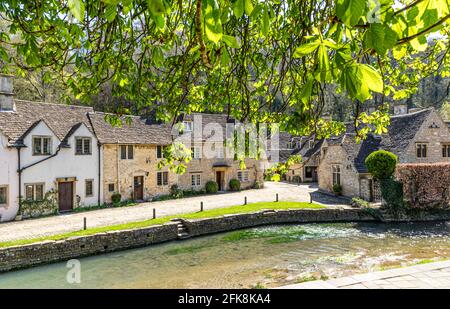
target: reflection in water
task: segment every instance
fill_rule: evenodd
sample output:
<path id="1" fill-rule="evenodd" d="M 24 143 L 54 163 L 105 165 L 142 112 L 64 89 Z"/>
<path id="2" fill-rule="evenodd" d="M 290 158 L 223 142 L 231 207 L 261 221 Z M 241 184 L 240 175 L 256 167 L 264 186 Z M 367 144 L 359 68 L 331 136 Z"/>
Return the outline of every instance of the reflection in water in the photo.
<path id="1" fill-rule="evenodd" d="M 68 284 L 66 280 L 67 269 L 65 263 L 58 263 L 0 275 L 0 288 L 181 288 L 245 288 L 260 285 L 271 287 L 313 279 L 337 277 L 438 259 L 450 258 L 450 225 L 444 222 L 436 223 L 376 224 L 370 223 L 286 225 L 255 228 L 148 247 L 86 258 L 81 259 L 81 284 Z"/>

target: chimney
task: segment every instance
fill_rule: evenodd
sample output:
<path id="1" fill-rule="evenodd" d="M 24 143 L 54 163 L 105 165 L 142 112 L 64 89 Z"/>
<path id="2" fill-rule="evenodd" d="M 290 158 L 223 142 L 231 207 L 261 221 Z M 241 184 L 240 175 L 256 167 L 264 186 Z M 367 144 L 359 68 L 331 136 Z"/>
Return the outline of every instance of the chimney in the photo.
<path id="1" fill-rule="evenodd" d="M 9 111 L 14 111 L 15 109 L 13 98 L 14 95 L 13 90 L 13 76 L 0 73 L 0 112 Z"/>
<path id="2" fill-rule="evenodd" d="M 406 104 L 397 104 L 399 105 L 394 105 L 394 115 L 403 115 L 408 113 L 408 108 Z"/>

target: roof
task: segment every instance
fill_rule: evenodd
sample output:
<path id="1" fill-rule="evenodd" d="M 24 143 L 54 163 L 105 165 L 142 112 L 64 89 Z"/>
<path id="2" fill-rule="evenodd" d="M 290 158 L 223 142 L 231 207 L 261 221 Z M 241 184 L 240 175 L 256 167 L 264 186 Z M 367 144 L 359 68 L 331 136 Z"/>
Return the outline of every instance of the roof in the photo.
<path id="1" fill-rule="evenodd" d="M 105 117 L 112 114 L 97 112 L 90 112 L 88 116 L 98 140 L 103 144 L 145 144 L 166 145 L 172 143 L 171 130 L 171 125 L 156 123 L 148 119 L 137 116 L 125 116 L 121 118 L 122 122 L 122 126 L 113 126 L 105 120 Z M 128 118 L 129 122 L 125 119 Z"/>
<path id="2" fill-rule="evenodd" d="M 38 124 L 43 120 L 58 138 L 61 142 L 77 123 L 83 123 L 91 130 L 92 130 L 86 114 L 94 110 L 90 107 L 78 106 L 70 105 L 27 101 L 23 100 L 15 100 L 16 112 L 4 112 L 0 113 L 0 129 L 8 139 L 10 145 L 19 145 L 23 142 L 21 140 Z"/>
<path id="3" fill-rule="evenodd" d="M 201 121 L 201 140 L 203 141 L 207 140 L 213 142 L 219 142 L 223 141 L 227 139 L 227 125 L 233 125 L 237 122 L 233 118 L 229 118 L 227 114 L 200 113 L 193 113 L 189 114 L 185 114 L 180 117 L 180 121 L 194 121 L 194 131 L 200 129 L 196 125 L 197 122 Z M 188 140 L 199 140 L 194 132 L 189 133 L 187 132 L 181 136 L 181 140 L 187 141 Z M 222 132 L 217 132 L 213 129 L 217 128 L 214 125 L 220 126 Z M 228 134 L 232 133 L 230 131 Z"/>
<path id="4" fill-rule="evenodd" d="M 327 140 L 328 145 L 341 145 L 348 155 L 348 159 L 353 162 L 358 172 L 363 173 L 368 172 L 364 162 L 368 155 L 373 152 L 381 149 L 389 151 L 400 157 L 402 157 L 405 152 L 404 150 L 407 148 L 424 122 L 433 110 L 432 108 L 431 108 L 404 115 L 392 116 L 390 125 L 388 127 L 388 133 L 380 136 L 369 134 L 366 139 L 357 144 L 354 133 L 347 133 L 335 138 Z"/>

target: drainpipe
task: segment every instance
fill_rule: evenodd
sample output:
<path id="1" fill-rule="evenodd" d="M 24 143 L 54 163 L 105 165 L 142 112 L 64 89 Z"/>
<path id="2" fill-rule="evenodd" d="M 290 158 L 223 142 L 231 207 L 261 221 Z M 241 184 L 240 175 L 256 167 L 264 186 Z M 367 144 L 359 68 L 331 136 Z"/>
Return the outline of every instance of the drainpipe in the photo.
<path id="1" fill-rule="evenodd" d="M 18 162 L 18 171 L 17 169 L 18 175 L 18 180 L 19 198 L 19 204 L 18 213 L 16 214 L 20 214 L 21 210 L 22 203 L 21 184 L 22 173 L 21 166 L 21 158 L 20 153 L 21 147 L 19 147 L 17 148 Z"/>
<path id="2" fill-rule="evenodd" d="M 98 206 L 100 206 L 101 202 L 101 196 L 100 198 L 101 190 L 101 154 L 101 143 L 99 142 L 97 142 L 98 152 Z"/>

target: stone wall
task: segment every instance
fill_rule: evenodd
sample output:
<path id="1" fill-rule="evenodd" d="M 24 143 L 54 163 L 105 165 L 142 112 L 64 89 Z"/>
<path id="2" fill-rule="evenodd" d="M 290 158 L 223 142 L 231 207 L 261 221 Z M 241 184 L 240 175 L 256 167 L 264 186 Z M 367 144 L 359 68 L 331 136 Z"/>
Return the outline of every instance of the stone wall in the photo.
<path id="1" fill-rule="evenodd" d="M 97 234 L 89 236 L 75 237 L 59 241 L 49 241 L 26 245 L 0 249 L 0 272 L 54 262 L 92 255 L 133 248 L 144 246 L 177 239 L 178 232 L 176 222 L 163 225 L 124 231 L 115 231 Z"/>
<path id="2" fill-rule="evenodd" d="M 425 163 L 446 162 L 450 162 L 450 157 L 442 157 L 442 143 L 450 144 L 450 136 L 447 125 L 442 120 L 438 114 L 434 110 L 428 117 L 416 135 L 414 139 L 410 144 L 405 154 L 400 154 L 399 159 L 400 163 Z M 427 158 L 417 158 L 416 153 L 416 143 L 423 143 L 427 144 Z"/>
<path id="3" fill-rule="evenodd" d="M 134 176 L 142 176 L 144 179 L 144 200 L 148 200 L 157 195 L 168 194 L 170 191 L 170 187 L 178 181 L 178 175 L 169 171 L 169 178 L 168 185 L 162 186 L 157 186 L 157 172 L 164 171 L 168 171 L 167 166 L 159 171 L 157 167 L 158 160 L 156 157 L 156 145 L 134 145 L 134 158 L 131 160 L 120 160 L 120 145 L 104 145 L 103 156 L 103 173 L 104 199 L 107 203 L 111 202 L 111 195 L 115 192 L 119 192 L 122 196 L 122 200 L 132 199 L 134 190 Z M 109 184 L 114 184 L 115 188 L 114 192 L 110 192 L 109 189 Z"/>
<path id="4" fill-rule="evenodd" d="M 318 168 L 318 183 L 321 190 L 332 192 L 333 182 L 332 165 L 336 164 L 340 166 L 341 170 L 341 176 L 340 178 L 343 191 L 342 195 L 351 197 L 360 195 L 359 173 L 355 169 L 353 163 L 348 160 L 348 156 L 342 147 L 338 145 L 331 145 L 326 148 L 324 156 L 322 156 L 320 164 Z"/>

